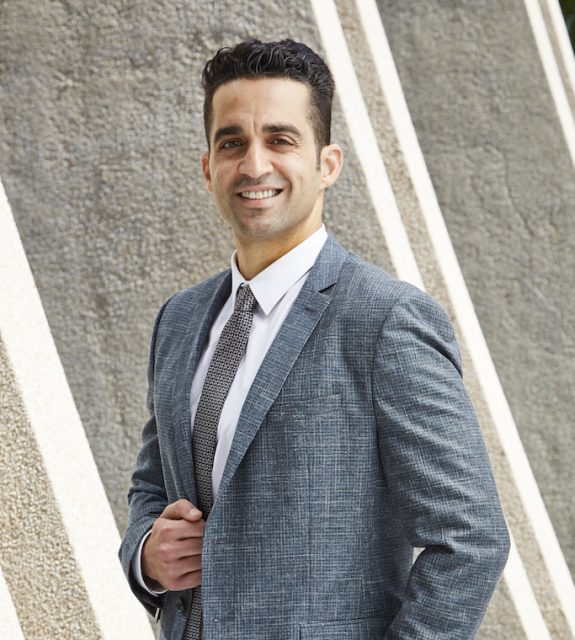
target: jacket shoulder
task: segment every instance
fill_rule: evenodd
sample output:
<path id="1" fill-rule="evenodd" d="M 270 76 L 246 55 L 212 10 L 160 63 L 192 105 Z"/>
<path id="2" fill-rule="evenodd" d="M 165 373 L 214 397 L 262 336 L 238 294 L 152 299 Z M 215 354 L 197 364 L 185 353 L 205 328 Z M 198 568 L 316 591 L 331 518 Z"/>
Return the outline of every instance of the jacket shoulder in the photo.
<path id="1" fill-rule="evenodd" d="M 451 326 L 449 315 L 441 304 L 426 292 L 407 282 L 398 279 L 380 267 L 371 264 L 351 252 L 347 257 L 340 274 L 341 299 L 346 299 L 349 313 L 353 314 L 356 322 L 361 322 L 362 318 L 367 322 L 373 322 L 381 327 L 393 318 L 405 321 L 413 320 L 416 324 L 420 321 L 439 326 Z"/>
<path id="2" fill-rule="evenodd" d="M 424 299 L 434 300 L 427 293 L 405 281 L 400 280 L 382 268 L 368 262 L 353 253 L 349 253 L 343 266 L 341 279 L 348 287 L 352 288 L 356 298 L 369 300 L 371 304 L 387 306 L 392 307 L 400 298 L 426 300 Z"/>

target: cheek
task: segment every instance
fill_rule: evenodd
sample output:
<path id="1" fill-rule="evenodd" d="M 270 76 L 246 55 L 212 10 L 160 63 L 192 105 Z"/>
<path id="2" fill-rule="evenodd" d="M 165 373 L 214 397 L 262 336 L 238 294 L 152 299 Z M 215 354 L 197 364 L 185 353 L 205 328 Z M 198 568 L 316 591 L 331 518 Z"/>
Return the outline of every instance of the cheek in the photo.
<path id="1" fill-rule="evenodd" d="M 213 193 L 217 193 L 222 191 L 223 181 L 223 177 L 220 169 L 213 169 L 210 173 L 209 189 Z"/>
<path id="2" fill-rule="evenodd" d="M 211 172 L 212 186 L 224 188 L 233 181 L 235 174 L 235 166 L 230 163 L 225 164 L 219 163 L 215 166 L 214 166 Z"/>

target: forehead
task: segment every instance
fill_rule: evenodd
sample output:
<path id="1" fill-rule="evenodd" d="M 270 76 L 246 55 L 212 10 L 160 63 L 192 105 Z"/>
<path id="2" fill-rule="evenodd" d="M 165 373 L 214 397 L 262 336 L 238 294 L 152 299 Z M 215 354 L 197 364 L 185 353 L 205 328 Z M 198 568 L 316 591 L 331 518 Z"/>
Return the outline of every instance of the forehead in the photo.
<path id="1" fill-rule="evenodd" d="M 306 125 L 311 128 L 309 120 L 310 88 L 304 82 L 283 78 L 259 78 L 234 80 L 219 87 L 214 94 L 212 104 L 212 132 L 218 127 L 234 125 L 260 127 L 267 123 L 280 121 L 285 122 L 292 122 L 302 127 Z"/>

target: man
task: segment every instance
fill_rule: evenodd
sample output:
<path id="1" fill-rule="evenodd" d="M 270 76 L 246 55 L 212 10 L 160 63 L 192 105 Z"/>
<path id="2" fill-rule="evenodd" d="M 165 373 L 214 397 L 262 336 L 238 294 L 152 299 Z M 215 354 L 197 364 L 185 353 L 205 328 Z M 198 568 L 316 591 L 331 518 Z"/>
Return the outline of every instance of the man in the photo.
<path id="1" fill-rule="evenodd" d="M 460 358 L 453 331 L 444 311 L 428 295 L 349 254 L 325 230 L 322 223 L 324 191 L 336 181 L 342 165 L 342 149 L 329 141 L 333 81 L 326 65 L 310 48 L 290 40 L 269 44 L 253 40 L 219 51 L 204 69 L 204 114 L 208 151 L 201 160 L 205 183 L 234 236 L 237 249 L 230 269 L 172 297 L 161 309 L 154 328 L 149 369 L 148 420 L 129 496 L 131 516 L 120 555 L 133 591 L 149 610 L 161 612 L 162 638 L 360 640 L 473 639 L 506 559 L 509 539 L 479 428 L 461 379 Z M 413 547 L 424 549 L 413 564 Z"/>

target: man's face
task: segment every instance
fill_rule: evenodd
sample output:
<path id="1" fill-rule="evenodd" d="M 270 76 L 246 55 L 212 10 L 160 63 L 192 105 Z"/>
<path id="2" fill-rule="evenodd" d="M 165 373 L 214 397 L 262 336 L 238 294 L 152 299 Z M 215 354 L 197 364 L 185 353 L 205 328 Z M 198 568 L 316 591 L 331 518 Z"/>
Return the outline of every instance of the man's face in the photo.
<path id="1" fill-rule="evenodd" d="M 219 87 L 214 94 L 212 106 L 212 125 L 210 133 L 210 152 L 202 157 L 202 168 L 207 188 L 211 191 L 219 211 L 232 228 L 238 248 L 263 242 L 294 246 L 307 237 L 321 225 L 324 189 L 334 182 L 341 166 L 341 153 L 337 145 L 330 145 L 321 150 L 319 162 L 309 112 L 310 89 L 302 82 L 282 78 L 237 79 Z"/>

